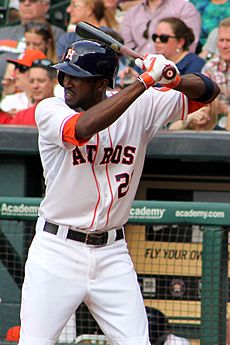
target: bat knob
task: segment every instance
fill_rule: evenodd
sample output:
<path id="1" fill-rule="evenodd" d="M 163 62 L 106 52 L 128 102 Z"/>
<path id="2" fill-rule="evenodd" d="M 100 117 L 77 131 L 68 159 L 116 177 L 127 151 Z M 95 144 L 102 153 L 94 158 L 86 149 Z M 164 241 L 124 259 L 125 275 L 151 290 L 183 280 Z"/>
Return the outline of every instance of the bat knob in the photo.
<path id="1" fill-rule="evenodd" d="M 165 79 L 170 80 L 174 79 L 175 78 L 177 73 L 175 68 L 172 66 L 166 66 L 163 71 L 163 75 Z"/>

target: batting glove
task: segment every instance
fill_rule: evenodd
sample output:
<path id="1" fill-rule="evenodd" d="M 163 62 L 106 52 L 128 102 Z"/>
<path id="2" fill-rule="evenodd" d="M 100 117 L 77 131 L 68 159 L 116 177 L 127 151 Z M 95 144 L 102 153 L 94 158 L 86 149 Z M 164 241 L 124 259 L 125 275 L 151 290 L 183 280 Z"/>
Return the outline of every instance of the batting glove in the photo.
<path id="1" fill-rule="evenodd" d="M 171 61 L 166 59 L 163 55 L 159 54 L 146 54 L 143 59 L 144 60 L 138 59 L 135 60 L 135 64 L 140 68 L 145 71 L 145 72 L 138 77 L 138 81 L 139 80 L 144 84 L 146 89 L 158 83 L 159 83 L 163 86 L 168 86 L 166 87 L 172 88 L 176 87 L 180 82 L 181 79 L 179 75 L 180 74 L 174 62 Z M 166 79 L 163 75 L 163 74 L 165 67 L 173 67 L 176 71 L 176 76 L 172 79 Z"/>

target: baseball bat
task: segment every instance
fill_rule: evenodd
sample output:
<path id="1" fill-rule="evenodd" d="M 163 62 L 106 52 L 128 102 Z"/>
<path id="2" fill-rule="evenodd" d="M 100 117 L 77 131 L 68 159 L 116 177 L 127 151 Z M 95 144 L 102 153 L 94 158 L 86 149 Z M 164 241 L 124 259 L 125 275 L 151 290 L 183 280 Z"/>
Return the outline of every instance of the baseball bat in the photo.
<path id="1" fill-rule="evenodd" d="M 98 28 L 88 23 L 84 22 L 79 22 L 76 26 L 75 32 L 81 37 L 85 39 L 89 39 L 96 40 L 107 45 L 117 53 L 134 58 L 134 59 L 139 58 L 143 60 L 143 56 L 137 52 L 129 48 L 118 41 L 108 34 L 107 34 Z M 163 76 L 168 80 L 174 79 L 176 75 L 176 71 L 174 67 L 170 66 L 166 66 L 163 71 Z"/>

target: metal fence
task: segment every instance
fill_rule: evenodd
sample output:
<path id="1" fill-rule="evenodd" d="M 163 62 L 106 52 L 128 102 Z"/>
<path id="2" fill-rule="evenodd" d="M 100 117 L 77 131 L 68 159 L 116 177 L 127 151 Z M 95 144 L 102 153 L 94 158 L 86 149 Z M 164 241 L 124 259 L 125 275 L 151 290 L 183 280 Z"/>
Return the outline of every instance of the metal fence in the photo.
<path id="1" fill-rule="evenodd" d="M 230 205 L 223 203 L 165 202 L 153 201 L 134 201 L 130 214 L 129 221 L 125 228 L 127 242 L 138 276 L 141 289 L 146 306 L 157 308 L 164 312 L 168 317 L 173 333 L 188 338 L 192 344 L 211 345 L 226 345 L 226 321 L 228 317 L 229 289 L 228 254 L 228 237 L 230 222 Z M 28 248 L 33 236 L 40 198 L 5 198 L 0 198 L 0 343 L 4 341 L 7 329 L 19 323 L 20 290 L 23 279 L 23 270 Z M 80 306 L 75 315 L 77 321 L 71 334 L 65 334 L 60 338 L 60 342 L 74 342 L 76 338 L 86 333 L 93 334 L 98 333 L 98 326 L 84 307 Z"/>

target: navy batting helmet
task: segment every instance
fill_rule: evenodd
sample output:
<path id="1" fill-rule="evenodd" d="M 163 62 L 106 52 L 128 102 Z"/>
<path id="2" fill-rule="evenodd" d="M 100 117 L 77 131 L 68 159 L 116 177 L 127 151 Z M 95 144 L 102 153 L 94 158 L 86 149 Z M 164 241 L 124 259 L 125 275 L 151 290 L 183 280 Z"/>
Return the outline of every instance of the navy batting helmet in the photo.
<path id="1" fill-rule="evenodd" d="M 56 64 L 52 67 L 59 71 L 58 76 L 58 81 L 62 87 L 65 74 L 76 77 L 81 78 L 90 78 L 103 77 L 109 80 L 109 87 L 113 88 L 117 73 L 118 69 L 118 58 L 116 53 L 112 49 L 105 45 L 101 43 L 96 41 L 86 40 L 80 40 L 71 44 L 68 48 L 61 63 Z"/>

